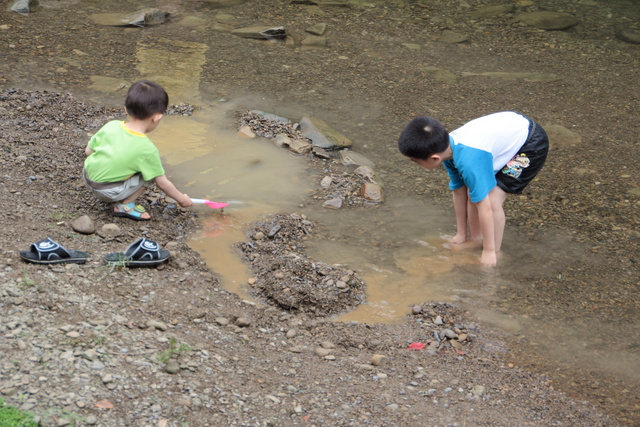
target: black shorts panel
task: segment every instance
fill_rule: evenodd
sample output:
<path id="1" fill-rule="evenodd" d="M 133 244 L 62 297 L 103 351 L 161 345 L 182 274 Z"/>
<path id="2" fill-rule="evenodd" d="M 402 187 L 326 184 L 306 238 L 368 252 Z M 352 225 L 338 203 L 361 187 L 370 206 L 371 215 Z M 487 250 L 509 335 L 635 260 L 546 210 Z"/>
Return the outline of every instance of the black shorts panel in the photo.
<path id="1" fill-rule="evenodd" d="M 507 193 L 517 194 L 521 194 L 524 189 L 535 177 L 544 165 L 549 149 L 549 143 L 547 135 L 543 128 L 533 120 L 529 119 L 530 123 L 529 130 L 529 135 L 526 141 L 515 156 L 495 176 L 499 187 Z"/>

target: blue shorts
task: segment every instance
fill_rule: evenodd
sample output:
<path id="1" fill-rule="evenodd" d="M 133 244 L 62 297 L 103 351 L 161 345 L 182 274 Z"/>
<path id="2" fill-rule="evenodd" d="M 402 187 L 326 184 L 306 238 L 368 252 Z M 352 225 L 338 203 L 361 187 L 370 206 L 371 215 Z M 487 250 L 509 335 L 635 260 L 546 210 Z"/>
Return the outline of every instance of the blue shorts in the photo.
<path id="1" fill-rule="evenodd" d="M 547 135 L 544 129 L 533 120 L 529 119 L 530 124 L 528 138 L 518 152 L 495 176 L 498 186 L 507 193 L 516 194 L 521 194 L 524 189 L 535 177 L 542 168 L 545 162 L 549 148 L 549 143 Z"/>

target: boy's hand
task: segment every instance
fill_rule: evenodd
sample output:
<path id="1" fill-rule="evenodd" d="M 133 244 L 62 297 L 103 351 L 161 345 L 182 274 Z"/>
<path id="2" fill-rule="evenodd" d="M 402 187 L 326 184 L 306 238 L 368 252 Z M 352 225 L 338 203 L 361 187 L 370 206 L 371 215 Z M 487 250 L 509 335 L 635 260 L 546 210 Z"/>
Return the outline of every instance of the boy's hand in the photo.
<path id="1" fill-rule="evenodd" d="M 177 201 L 181 207 L 189 207 L 193 205 L 193 203 L 191 199 L 187 194 L 183 194 L 179 201 L 178 199 Z"/>
<path id="2" fill-rule="evenodd" d="M 491 251 L 483 250 L 481 258 L 481 262 L 483 265 L 490 266 L 495 266 L 497 263 L 497 258 L 496 253 L 495 251 Z"/>

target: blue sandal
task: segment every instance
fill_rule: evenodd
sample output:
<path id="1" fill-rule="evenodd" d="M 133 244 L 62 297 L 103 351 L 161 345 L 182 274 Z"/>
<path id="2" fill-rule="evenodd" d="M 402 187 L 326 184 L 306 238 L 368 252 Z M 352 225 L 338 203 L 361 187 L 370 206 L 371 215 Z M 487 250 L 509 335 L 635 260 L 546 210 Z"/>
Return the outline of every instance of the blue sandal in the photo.
<path id="1" fill-rule="evenodd" d="M 124 205 L 124 211 L 114 211 L 114 216 L 124 217 L 139 221 L 147 221 L 152 218 L 143 218 L 142 215 L 147 212 L 145 208 L 140 205 L 136 205 L 133 201 L 131 203 Z M 117 204 L 115 209 L 119 209 Z"/>
<path id="2" fill-rule="evenodd" d="M 170 256 L 169 250 L 161 249 L 156 242 L 144 238 L 140 238 L 129 246 L 124 253 L 111 253 L 104 255 L 108 264 L 123 265 L 129 267 L 146 267 L 155 266 L 167 261 Z"/>

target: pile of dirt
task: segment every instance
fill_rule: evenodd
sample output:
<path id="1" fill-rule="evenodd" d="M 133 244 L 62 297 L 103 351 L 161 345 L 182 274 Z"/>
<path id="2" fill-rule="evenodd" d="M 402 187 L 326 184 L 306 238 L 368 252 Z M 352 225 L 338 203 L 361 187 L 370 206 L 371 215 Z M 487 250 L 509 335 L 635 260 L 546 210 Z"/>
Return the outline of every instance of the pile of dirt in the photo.
<path id="1" fill-rule="evenodd" d="M 326 316 L 350 311 L 365 300 L 366 286 L 357 273 L 346 268 L 328 264 L 308 258 L 304 252 L 303 240 L 310 235 L 313 224 L 298 214 L 294 213 L 289 215 L 273 215 L 263 221 L 255 222 L 246 233 L 253 240 L 236 244 L 236 248 L 244 260 L 250 263 L 255 278 L 251 283 L 258 295 L 285 309 L 312 313 L 317 316 Z"/>

